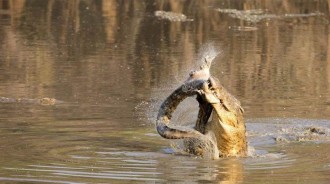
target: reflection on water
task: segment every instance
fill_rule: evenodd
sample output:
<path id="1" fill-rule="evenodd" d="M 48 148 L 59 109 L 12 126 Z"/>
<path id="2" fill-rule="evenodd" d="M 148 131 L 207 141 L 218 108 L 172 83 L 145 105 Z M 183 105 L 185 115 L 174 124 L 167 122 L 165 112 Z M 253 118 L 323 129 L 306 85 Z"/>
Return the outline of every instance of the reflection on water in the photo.
<path id="1" fill-rule="evenodd" d="M 25 99 L 30 103 L 0 103 L 0 181 L 6 182 L 55 183 L 109 183 L 131 180 L 138 182 L 178 182 L 199 183 L 203 182 L 252 183 L 325 183 L 329 181 L 330 161 L 329 155 L 330 103 L 330 43 L 329 20 L 330 2 L 321 0 L 263 1 L 259 0 L 247 1 L 208 0 L 202 1 L 153 1 L 79 0 L 71 1 L 49 0 L 0 0 L 0 99 Z M 176 153 L 170 150 L 168 141 L 160 138 L 156 133 L 152 123 L 159 104 L 187 75 L 197 64 L 199 56 L 210 43 L 221 52 L 213 66 L 212 71 L 231 92 L 240 99 L 246 111 L 249 143 L 255 150 L 253 158 L 206 160 Z M 193 122 L 196 116 L 196 102 L 192 98 L 180 106 L 174 118 L 184 125 Z M 170 21 L 157 18 L 154 12 L 159 10 L 183 14 L 193 21 Z M 33 102 L 45 98 L 52 98 L 62 102 L 46 106 Z"/>

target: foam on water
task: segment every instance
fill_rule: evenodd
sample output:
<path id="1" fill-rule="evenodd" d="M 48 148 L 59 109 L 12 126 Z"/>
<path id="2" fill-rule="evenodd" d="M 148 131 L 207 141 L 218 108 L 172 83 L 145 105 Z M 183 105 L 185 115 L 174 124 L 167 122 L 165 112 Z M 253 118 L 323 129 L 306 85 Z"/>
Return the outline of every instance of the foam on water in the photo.
<path id="1" fill-rule="evenodd" d="M 295 118 L 278 118 L 274 119 L 269 118 L 265 119 L 247 119 L 247 127 L 248 137 L 251 143 L 255 146 L 269 144 L 281 143 L 304 142 L 322 142 L 330 140 L 330 122 L 327 120 L 301 119 Z"/>

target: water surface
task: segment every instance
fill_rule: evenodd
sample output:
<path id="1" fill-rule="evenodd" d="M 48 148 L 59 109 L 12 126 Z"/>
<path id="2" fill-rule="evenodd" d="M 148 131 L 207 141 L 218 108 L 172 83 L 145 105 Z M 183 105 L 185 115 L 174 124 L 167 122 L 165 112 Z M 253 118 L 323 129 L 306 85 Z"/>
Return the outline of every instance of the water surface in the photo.
<path id="1" fill-rule="evenodd" d="M 262 1 L 217 1 L 213 0 L 199 1 L 107 1 L 12 0 L 0 0 L 0 183 L 126 183 L 130 181 L 153 183 L 165 182 L 192 183 L 327 183 L 330 179 L 329 141 L 330 137 L 330 51 L 329 2 L 324 0 Z M 154 121 L 161 101 L 185 80 L 190 70 L 195 69 L 204 53 L 213 51 L 220 52 L 212 68 L 212 74 L 219 78 L 224 86 L 241 101 L 244 108 L 250 148 L 252 156 L 248 158 L 228 158 L 216 160 L 203 159 L 177 152 L 170 147 L 171 142 L 160 137 L 154 129 Z M 188 99 L 178 109 L 173 119 L 183 126 L 190 125 L 195 121 L 197 104 L 194 99 Z M 158 18 L 153 13 L 158 10 L 170 11 L 183 14 L 194 21 L 171 21 Z M 40 104 L 38 100 L 48 97 L 56 99 L 58 103 L 51 105 Z M 17 99 L 31 99 L 26 101 Z"/>

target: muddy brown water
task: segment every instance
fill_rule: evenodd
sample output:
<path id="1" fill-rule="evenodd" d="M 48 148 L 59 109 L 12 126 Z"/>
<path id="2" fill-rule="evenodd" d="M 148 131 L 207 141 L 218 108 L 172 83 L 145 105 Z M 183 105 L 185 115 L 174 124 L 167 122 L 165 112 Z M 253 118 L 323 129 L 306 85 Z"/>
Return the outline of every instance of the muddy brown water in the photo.
<path id="1" fill-rule="evenodd" d="M 0 0 L 0 183 L 167 183 L 328 183 L 330 179 L 330 30 L 329 18 L 330 2 L 325 0 L 255 1 L 110 1 Z M 172 148 L 170 144 L 177 144 L 161 138 L 156 132 L 154 126 L 155 117 L 160 103 L 172 90 L 184 81 L 190 70 L 195 68 L 203 54 L 220 52 L 212 68 L 212 74 L 219 78 L 224 86 L 241 101 L 244 108 L 251 156 L 247 158 L 225 158 L 217 160 L 202 159 L 184 154 Z M 181 126 L 191 126 L 196 117 L 197 104 L 194 99 L 188 99 L 176 111 L 173 120 Z M 170 11 L 186 15 L 188 21 L 178 21 L 164 20 L 153 13 L 159 10 Z M 45 105 L 37 102 L 44 98 L 56 99 L 59 103 Z"/>

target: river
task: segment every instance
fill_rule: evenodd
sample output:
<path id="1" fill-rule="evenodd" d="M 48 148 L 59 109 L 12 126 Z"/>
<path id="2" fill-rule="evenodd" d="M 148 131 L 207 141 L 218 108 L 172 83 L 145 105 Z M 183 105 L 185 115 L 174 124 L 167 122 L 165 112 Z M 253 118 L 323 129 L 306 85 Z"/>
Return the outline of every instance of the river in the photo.
<path id="1" fill-rule="evenodd" d="M 279 1 L 249 0 L 235 1 L 225 0 L 183 1 L 161 0 L 151 1 L 129 0 L 0 0 L 0 183 L 205 183 L 329 183 L 330 177 L 330 0 L 287 0 Z M 179 142 L 166 140 L 160 137 L 155 130 L 155 120 L 161 102 L 188 77 L 189 71 L 195 69 L 204 54 L 219 53 L 214 62 L 211 71 L 231 93 L 240 100 L 244 109 L 250 155 L 246 158 L 224 158 L 213 160 L 188 155 L 174 148 Z M 191 126 L 197 117 L 198 103 L 192 98 L 181 103 L 172 120 L 182 126 Z M 184 14 L 186 19 L 168 19 L 154 15 L 159 10 Z M 43 99 L 54 99 L 56 103 L 43 103 Z"/>

